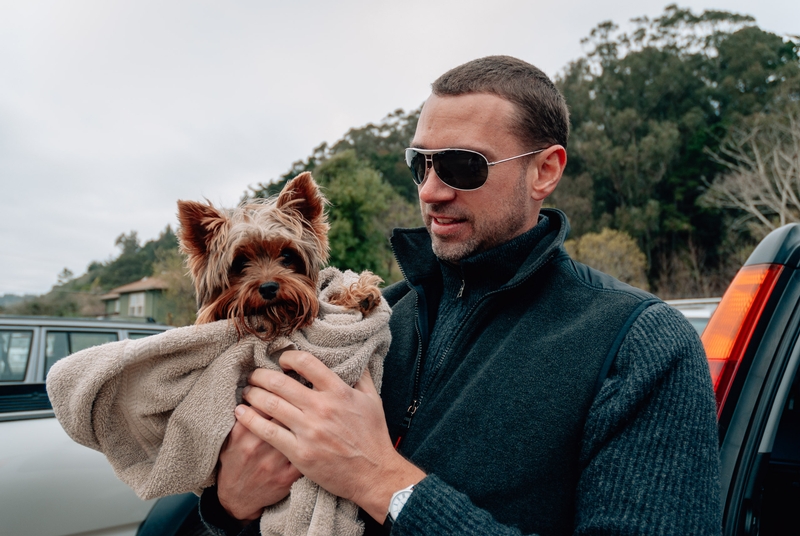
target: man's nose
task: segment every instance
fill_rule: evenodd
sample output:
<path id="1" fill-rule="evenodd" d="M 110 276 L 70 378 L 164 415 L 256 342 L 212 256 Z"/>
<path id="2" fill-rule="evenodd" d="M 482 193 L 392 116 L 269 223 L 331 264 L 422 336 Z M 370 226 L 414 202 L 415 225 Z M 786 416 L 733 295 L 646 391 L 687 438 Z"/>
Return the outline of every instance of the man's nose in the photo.
<path id="1" fill-rule="evenodd" d="M 422 184 L 418 186 L 418 194 L 421 201 L 427 204 L 439 203 L 449 201 L 455 198 L 457 191 L 443 183 L 436 173 L 432 166 L 427 172 L 426 177 Z"/>

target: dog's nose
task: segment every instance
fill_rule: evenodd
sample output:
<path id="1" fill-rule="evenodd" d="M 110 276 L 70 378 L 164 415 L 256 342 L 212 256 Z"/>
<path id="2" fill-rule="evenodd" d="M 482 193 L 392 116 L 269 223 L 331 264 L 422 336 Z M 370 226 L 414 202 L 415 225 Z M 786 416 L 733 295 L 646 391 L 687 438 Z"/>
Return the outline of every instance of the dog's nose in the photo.
<path id="1" fill-rule="evenodd" d="M 260 295 L 266 300 L 270 300 L 275 298 L 280 287 L 279 283 L 272 281 L 266 282 L 260 285 L 259 290 Z"/>

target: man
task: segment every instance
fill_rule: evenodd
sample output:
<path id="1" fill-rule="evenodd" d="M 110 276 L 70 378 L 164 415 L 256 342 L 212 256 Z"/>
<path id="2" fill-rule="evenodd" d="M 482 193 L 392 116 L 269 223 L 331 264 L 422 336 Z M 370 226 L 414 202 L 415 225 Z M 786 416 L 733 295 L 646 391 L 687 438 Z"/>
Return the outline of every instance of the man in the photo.
<path id="1" fill-rule="evenodd" d="M 351 389 L 307 352 L 285 352 L 280 365 L 302 375 L 315 386 L 311 391 L 286 375 L 260 370 L 253 373 L 228 442 L 221 455 L 218 487 L 204 493 L 200 509 L 208 523 L 234 534 L 265 507 L 287 496 L 291 483 L 303 474 L 327 490 L 361 506 L 367 534 L 667 534 L 715 534 L 720 526 L 715 408 L 706 361 L 696 333 L 680 315 L 651 296 L 571 260 L 562 248 L 569 226 L 561 211 L 541 208 L 545 198 L 556 188 L 567 160 L 568 111 L 561 95 L 541 70 L 511 57 L 488 57 L 464 64 L 439 78 L 423 108 L 407 159 L 418 188 L 425 229 L 396 231 L 391 241 L 406 280 L 385 290 L 394 311 L 391 324 L 393 340 L 385 366 L 382 402 L 367 374 Z M 257 533 L 257 523 L 251 523 L 243 533 Z"/>

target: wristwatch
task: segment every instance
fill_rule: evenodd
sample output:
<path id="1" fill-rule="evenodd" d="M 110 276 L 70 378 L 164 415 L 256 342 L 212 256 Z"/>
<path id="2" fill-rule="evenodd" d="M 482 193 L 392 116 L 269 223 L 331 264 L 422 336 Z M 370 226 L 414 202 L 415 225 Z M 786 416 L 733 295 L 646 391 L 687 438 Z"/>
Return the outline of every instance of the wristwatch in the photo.
<path id="1" fill-rule="evenodd" d="M 395 521 L 414 490 L 414 484 L 395 492 L 392 496 L 389 507 L 388 516 L 393 523 Z"/>

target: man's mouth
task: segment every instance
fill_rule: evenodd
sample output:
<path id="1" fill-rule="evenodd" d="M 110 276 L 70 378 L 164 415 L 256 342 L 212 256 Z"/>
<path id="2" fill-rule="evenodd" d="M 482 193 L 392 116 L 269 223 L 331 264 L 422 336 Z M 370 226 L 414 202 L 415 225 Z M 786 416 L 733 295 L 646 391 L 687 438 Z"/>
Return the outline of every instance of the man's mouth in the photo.
<path id="1" fill-rule="evenodd" d="M 430 222 L 430 231 L 441 238 L 452 236 L 453 237 L 459 235 L 465 231 L 465 225 L 468 221 L 466 218 L 454 216 L 436 215 L 429 214 Z"/>
<path id="2" fill-rule="evenodd" d="M 441 225 L 446 225 L 459 222 L 460 221 L 464 221 L 456 218 L 438 217 L 432 217 L 432 220 Z"/>

